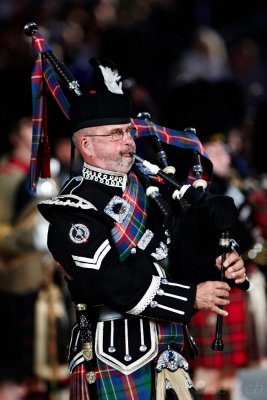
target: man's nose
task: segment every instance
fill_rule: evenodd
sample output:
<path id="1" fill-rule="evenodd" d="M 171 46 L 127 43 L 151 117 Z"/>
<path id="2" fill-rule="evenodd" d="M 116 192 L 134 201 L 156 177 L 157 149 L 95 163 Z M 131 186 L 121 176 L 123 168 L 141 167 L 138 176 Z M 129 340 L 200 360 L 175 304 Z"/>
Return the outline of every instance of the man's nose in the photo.
<path id="1" fill-rule="evenodd" d="M 125 143 L 135 143 L 134 140 L 134 138 L 131 132 L 129 131 L 124 131 L 123 139 Z"/>

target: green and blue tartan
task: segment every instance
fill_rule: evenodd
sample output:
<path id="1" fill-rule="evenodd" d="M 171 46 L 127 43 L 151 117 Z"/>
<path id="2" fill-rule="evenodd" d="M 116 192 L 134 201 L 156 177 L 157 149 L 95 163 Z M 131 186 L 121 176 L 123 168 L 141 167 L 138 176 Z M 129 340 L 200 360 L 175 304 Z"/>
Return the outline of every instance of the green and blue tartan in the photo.
<path id="1" fill-rule="evenodd" d="M 137 370 L 131 374 L 125 375 L 111 367 L 98 360 L 97 361 L 98 366 L 96 373 L 97 398 L 100 400 L 123 400 L 127 399 L 136 400 L 138 399 L 143 400 L 151 400 L 152 396 L 152 376 L 151 365 L 150 363 Z"/>
<path id="2" fill-rule="evenodd" d="M 143 235 L 145 229 L 147 214 L 147 210 L 148 200 L 146 195 L 144 189 L 133 172 L 130 172 L 128 179 L 128 184 L 123 194 L 122 198 L 130 204 L 130 211 L 124 220 L 120 223 L 116 222 L 111 232 L 114 242 L 115 243 L 120 256 L 120 261 L 124 261 L 129 254 L 130 254 L 131 248 L 135 246 Z"/>
<path id="3" fill-rule="evenodd" d="M 159 347 L 159 353 L 160 353 L 165 350 L 168 345 L 168 344 L 172 344 L 176 347 L 177 351 L 181 351 L 183 349 L 184 345 L 184 337 L 183 332 L 182 325 L 177 323 L 165 321 L 160 321 L 162 322 L 157 322 L 158 339 Z"/>
<path id="4" fill-rule="evenodd" d="M 97 359 L 95 368 L 97 400 L 151 400 L 154 389 L 153 385 L 154 379 L 154 366 L 151 362 L 145 365 L 131 374 L 125 375 L 108 365 Z M 168 344 L 173 344 L 177 350 L 183 349 L 183 338 L 182 325 L 170 322 L 159 322 L 157 325 L 158 331 L 159 352 L 166 350 Z M 86 367 L 82 364 L 75 368 L 70 379 L 70 400 L 90 400 L 89 386 L 86 381 Z"/>

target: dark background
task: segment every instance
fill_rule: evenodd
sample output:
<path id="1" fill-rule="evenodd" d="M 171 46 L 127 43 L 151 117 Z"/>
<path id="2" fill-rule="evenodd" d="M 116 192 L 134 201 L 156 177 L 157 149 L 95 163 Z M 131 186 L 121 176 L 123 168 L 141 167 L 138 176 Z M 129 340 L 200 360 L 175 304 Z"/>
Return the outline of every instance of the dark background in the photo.
<path id="1" fill-rule="evenodd" d="M 9 149 L 7 135 L 13 124 L 20 117 L 31 113 L 31 74 L 33 63 L 31 39 L 25 36 L 23 29 L 26 23 L 34 21 L 59 60 L 63 61 L 85 91 L 94 87 L 94 70 L 87 61 L 92 57 L 109 57 L 116 63 L 124 81 L 125 89 L 133 98 L 135 112 L 149 111 L 154 121 L 171 128 L 182 130 L 189 125 L 196 128 L 201 140 L 217 132 L 225 134 L 233 127 L 241 128 L 245 135 L 245 149 L 247 156 L 259 172 L 267 172 L 264 150 L 267 146 L 267 107 L 266 102 L 267 82 L 267 1 L 234 0 L 230 2 L 226 0 L 105 0 L 0 0 L 0 121 L 1 125 L 0 146 L 1 154 Z M 203 26 L 207 27 L 221 39 L 226 53 L 224 57 L 227 64 L 227 72 L 214 76 L 207 74 L 191 77 L 180 68 L 180 63 L 189 50 L 195 47 L 196 31 Z M 57 138 L 68 134 L 68 124 L 52 98 L 50 97 L 48 111 L 49 134 L 52 145 Z M 216 56 L 217 45 L 210 54 Z"/>

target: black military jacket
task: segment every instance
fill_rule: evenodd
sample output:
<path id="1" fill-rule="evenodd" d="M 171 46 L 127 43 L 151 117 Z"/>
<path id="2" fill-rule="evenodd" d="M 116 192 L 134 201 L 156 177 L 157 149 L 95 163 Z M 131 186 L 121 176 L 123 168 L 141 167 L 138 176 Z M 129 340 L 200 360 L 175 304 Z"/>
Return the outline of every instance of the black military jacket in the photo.
<path id="1" fill-rule="evenodd" d="M 194 312 L 194 306 L 196 285 L 186 281 L 173 280 L 166 269 L 169 249 L 173 233 L 165 226 L 163 217 L 150 201 L 146 229 L 137 246 L 131 249 L 130 255 L 121 263 L 118 252 L 111 235 L 111 231 L 114 226 L 116 203 L 113 199 L 121 196 L 127 184 L 127 175 L 103 170 L 84 164 L 83 176 L 78 176 L 67 182 L 57 197 L 41 202 L 38 207 L 43 216 L 50 222 L 48 237 L 48 247 L 56 261 L 62 266 L 66 274 L 72 298 L 75 303 L 85 303 L 98 313 L 96 329 L 95 351 L 97 356 L 103 361 L 126 374 L 132 373 L 136 369 L 155 358 L 158 352 L 157 333 L 157 320 L 167 324 L 171 321 L 180 324 L 188 324 Z M 72 342 L 73 354 L 70 361 L 72 369 L 84 359 L 73 335 Z M 186 268 L 186 265 L 176 265 L 173 258 L 168 268 Z M 77 325 L 74 330 L 78 332 Z"/>

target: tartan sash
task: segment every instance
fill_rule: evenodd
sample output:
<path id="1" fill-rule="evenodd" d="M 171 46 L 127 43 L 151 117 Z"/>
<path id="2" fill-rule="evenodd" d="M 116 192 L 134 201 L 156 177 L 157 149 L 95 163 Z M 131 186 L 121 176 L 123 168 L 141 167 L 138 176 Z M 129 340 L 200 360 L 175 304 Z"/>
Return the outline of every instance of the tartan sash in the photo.
<path id="1" fill-rule="evenodd" d="M 132 171 L 128 178 L 128 184 L 124 192 L 122 197 L 130 205 L 130 209 L 126 216 L 122 222 L 116 222 L 111 232 L 115 244 L 120 256 L 120 261 L 124 261 L 130 253 L 132 248 L 138 243 L 144 232 L 146 223 L 147 215 L 148 200 L 144 190 L 137 177 Z"/>

